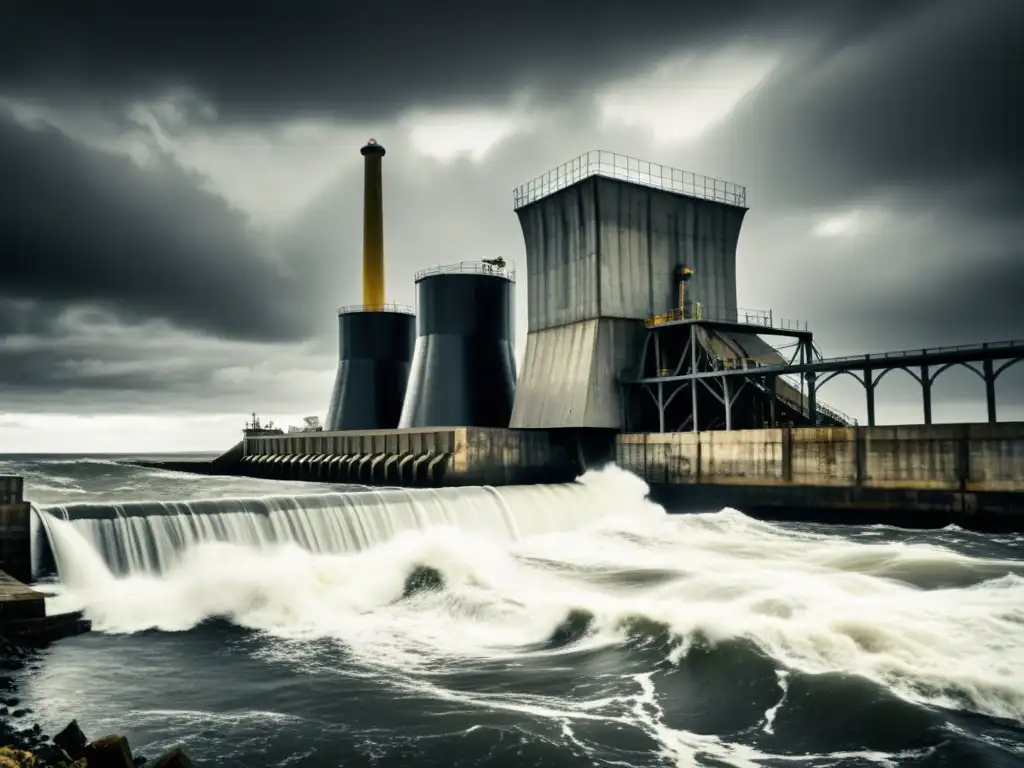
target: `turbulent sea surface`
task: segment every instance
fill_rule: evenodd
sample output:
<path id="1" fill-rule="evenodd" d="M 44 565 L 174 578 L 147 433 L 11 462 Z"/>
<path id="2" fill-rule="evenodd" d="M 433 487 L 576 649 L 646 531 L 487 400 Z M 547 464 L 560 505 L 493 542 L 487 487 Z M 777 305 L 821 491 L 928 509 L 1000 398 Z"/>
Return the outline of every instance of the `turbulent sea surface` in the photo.
<path id="1" fill-rule="evenodd" d="M 100 458 L 0 457 L 0 474 L 22 474 L 36 508 L 34 561 L 52 611 L 84 608 L 96 631 L 56 643 L 44 653 L 40 669 L 23 674 L 20 697 L 50 734 L 76 716 L 88 735 L 123 732 L 142 755 L 181 742 L 199 766 L 485 765 L 502 766 L 1024 766 L 1024 548 L 1021 537 L 973 534 L 953 527 L 928 532 L 759 522 L 731 509 L 676 516 L 645 500 L 645 483 L 615 467 L 589 473 L 576 484 L 528 488 L 383 491 L 158 472 Z"/>

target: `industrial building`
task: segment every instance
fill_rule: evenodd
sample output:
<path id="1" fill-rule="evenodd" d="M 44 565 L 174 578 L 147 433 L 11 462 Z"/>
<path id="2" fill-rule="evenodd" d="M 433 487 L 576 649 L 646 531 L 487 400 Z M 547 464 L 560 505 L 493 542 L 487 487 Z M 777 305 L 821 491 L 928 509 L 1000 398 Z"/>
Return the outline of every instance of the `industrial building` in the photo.
<path id="1" fill-rule="evenodd" d="M 365 305 L 340 309 L 338 374 L 326 422 L 327 431 L 464 426 L 524 429 L 591 429 L 641 432 L 744 428 L 780 422 L 799 424 L 811 419 L 802 384 L 777 377 L 734 385 L 727 379 L 699 385 L 684 377 L 695 373 L 811 361 L 815 351 L 811 331 L 773 318 L 772 313 L 737 309 L 736 250 L 746 209 L 746 190 L 741 186 L 605 152 L 587 153 L 514 190 L 514 205 L 526 244 L 528 327 L 524 364 L 517 381 L 514 352 L 515 277 L 502 258 L 427 268 L 416 275 L 418 317 L 412 309 L 385 304 L 383 293 L 382 147 L 372 140 L 362 150 L 365 159 L 363 271 Z M 840 414 L 818 403 L 816 423 L 846 423 Z M 760 337 L 774 336 L 794 349 L 789 360 Z M 676 381 L 650 384 L 668 372 Z"/>
<path id="2" fill-rule="evenodd" d="M 789 510 L 806 507 L 924 510 L 949 517 L 987 510 L 997 516 L 1020 507 L 1020 463 L 1009 459 L 1024 432 L 1012 425 L 977 425 L 966 431 L 931 426 L 931 393 L 934 378 L 955 364 L 970 367 L 984 382 L 990 422 L 996 422 L 995 380 L 1024 356 L 1024 341 L 824 360 L 806 324 L 737 306 L 736 251 L 747 207 L 745 187 L 604 151 L 591 151 L 513 190 L 513 206 L 525 238 L 528 333 L 521 371 L 516 371 L 513 327 L 518 277 L 502 257 L 426 268 L 415 275 L 417 310 L 388 304 L 383 289 L 382 146 L 371 140 L 362 150 L 364 159 L 363 305 L 339 310 L 339 363 L 324 431 L 289 433 L 257 427 L 247 429 L 242 442 L 202 471 L 370 485 L 425 486 L 567 482 L 589 467 L 612 460 L 649 481 L 653 493 L 683 491 L 687 503 L 750 505 Z M 906 370 L 922 384 L 923 429 L 875 427 L 874 387 L 891 370 Z M 819 398 L 820 386 L 843 373 L 864 384 L 868 424 L 863 428 Z"/>

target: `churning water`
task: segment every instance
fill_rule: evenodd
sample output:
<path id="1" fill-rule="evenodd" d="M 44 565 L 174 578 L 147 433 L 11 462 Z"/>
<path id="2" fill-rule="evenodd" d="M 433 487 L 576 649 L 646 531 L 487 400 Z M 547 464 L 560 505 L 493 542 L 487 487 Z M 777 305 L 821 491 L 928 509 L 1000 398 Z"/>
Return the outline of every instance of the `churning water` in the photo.
<path id="1" fill-rule="evenodd" d="M 973 534 L 954 528 L 928 532 L 763 523 L 730 509 L 695 515 L 671 515 L 646 500 L 643 481 L 614 468 L 588 473 L 576 484 L 527 488 L 384 491 L 178 475 L 94 460 L 0 462 L 0 471 L 26 474 L 29 496 L 39 503 L 40 568 L 48 549 L 60 574 L 50 610 L 85 609 L 96 631 L 55 644 L 45 655 L 42 669 L 23 681 L 22 696 L 51 729 L 77 716 L 88 734 L 122 730 L 143 754 L 180 742 L 201 766 L 340 765 L 1014 766 L 1024 764 L 1024 564 L 1020 537 Z"/>

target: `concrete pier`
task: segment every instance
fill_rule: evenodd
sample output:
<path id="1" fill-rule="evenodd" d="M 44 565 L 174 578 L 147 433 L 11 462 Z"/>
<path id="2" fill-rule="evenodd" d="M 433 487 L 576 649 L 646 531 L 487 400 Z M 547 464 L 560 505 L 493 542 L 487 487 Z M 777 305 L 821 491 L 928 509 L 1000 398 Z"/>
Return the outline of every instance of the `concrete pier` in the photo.
<path id="1" fill-rule="evenodd" d="M 30 535 L 31 505 L 23 499 L 23 478 L 15 476 L 0 476 L 0 567 L 15 579 L 24 582 L 32 580 Z"/>
<path id="2" fill-rule="evenodd" d="M 712 510 L 728 505 L 758 516 L 842 522 L 877 522 L 904 525 L 939 526 L 954 522 L 965 527 L 994 530 L 1024 530 L 1024 423 L 834 428 L 792 428 L 692 433 L 624 434 L 616 438 L 617 464 L 645 479 L 652 487 L 652 497 L 675 508 Z"/>
<path id="3" fill-rule="evenodd" d="M 15 476 L 0 476 L 0 636 L 14 642 L 29 645 L 44 643 L 88 631 L 92 624 L 80 612 L 46 615 L 45 594 L 26 586 L 32 579 L 30 529 L 31 504 L 23 499 L 23 478 Z"/>
<path id="4" fill-rule="evenodd" d="M 526 484 L 568 482 L 578 476 L 583 448 L 578 435 L 544 430 L 517 430 L 497 428 L 453 427 L 307 433 L 246 437 L 238 474 L 272 478 L 409 487 Z"/>

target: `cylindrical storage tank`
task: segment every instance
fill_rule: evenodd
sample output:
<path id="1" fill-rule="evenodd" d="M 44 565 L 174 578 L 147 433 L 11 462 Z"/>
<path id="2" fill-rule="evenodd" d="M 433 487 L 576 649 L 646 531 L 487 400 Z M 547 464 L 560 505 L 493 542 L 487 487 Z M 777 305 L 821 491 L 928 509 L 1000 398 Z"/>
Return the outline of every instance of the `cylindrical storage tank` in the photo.
<path id="1" fill-rule="evenodd" d="M 506 268 L 477 262 L 426 269 L 416 275 L 417 303 L 417 333 L 414 356 L 399 427 L 453 427 L 457 426 L 508 427 L 515 395 L 514 318 L 514 274 Z"/>
<path id="2" fill-rule="evenodd" d="M 393 306 L 382 309 L 361 307 L 350 307 L 339 310 L 339 363 L 325 426 L 328 431 L 347 430 L 393 429 L 398 426 L 409 376 L 415 337 L 415 317 L 411 309 Z"/>

